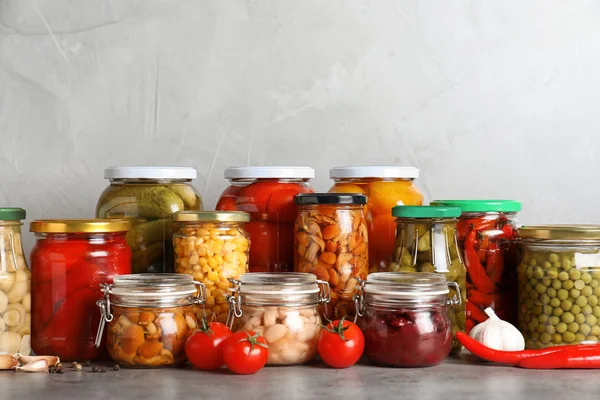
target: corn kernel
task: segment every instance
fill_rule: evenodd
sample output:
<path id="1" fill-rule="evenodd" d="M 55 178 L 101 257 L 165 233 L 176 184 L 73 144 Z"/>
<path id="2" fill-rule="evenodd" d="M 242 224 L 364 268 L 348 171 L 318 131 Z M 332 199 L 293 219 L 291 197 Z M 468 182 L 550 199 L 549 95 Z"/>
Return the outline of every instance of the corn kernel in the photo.
<path id="1" fill-rule="evenodd" d="M 216 298 L 216 303 L 219 304 L 223 304 L 227 302 L 226 297 L 224 296 L 220 296 Z"/>
<path id="2" fill-rule="evenodd" d="M 218 273 L 213 270 L 213 271 L 208 272 L 207 277 L 209 279 L 216 282 L 220 280 L 219 279 Z"/>
<path id="3" fill-rule="evenodd" d="M 208 296 L 206 300 L 206 305 L 209 306 L 214 306 L 215 304 L 215 298 L 211 296 Z"/>
<path id="4" fill-rule="evenodd" d="M 202 267 L 202 271 L 206 274 L 211 271 L 211 267 L 208 265 L 206 265 Z"/>
<path id="5" fill-rule="evenodd" d="M 207 261 L 208 261 L 208 266 L 213 269 L 217 268 L 218 264 L 218 263 L 214 257 L 209 257 Z"/>
<path id="6" fill-rule="evenodd" d="M 222 265 L 223 263 L 223 259 L 220 254 L 215 254 L 213 258 L 214 258 L 214 259 L 217 263 L 217 265 Z"/>
<path id="7" fill-rule="evenodd" d="M 218 282 L 217 282 L 216 286 L 220 289 L 225 291 L 229 289 L 231 285 L 227 280 L 222 280 Z"/>
<path id="8" fill-rule="evenodd" d="M 196 265 L 198 262 L 199 258 L 197 254 L 192 254 L 189 259 L 189 264 L 192 265 Z"/>
<path id="9" fill-rule="evenodd" d="M 199 265 L 203 267 L 208 265 L 207 259 L 203 257 L 201 257 L 198 262 Z"/>
<path id="10" fill-rule="evenodd" d="M 223 258 L 224 261 L 228 263 L 233 263 L 235 260 L 235 254 L 233 253 L 227 253 Z"/>

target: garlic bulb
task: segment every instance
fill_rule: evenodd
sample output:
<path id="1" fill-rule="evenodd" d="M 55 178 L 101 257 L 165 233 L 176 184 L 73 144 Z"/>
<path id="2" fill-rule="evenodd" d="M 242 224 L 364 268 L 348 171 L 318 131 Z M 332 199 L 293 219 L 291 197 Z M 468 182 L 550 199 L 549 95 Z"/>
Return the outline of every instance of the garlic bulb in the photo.
<path id="1" fill-rule="evenodd" d="M 525 342 L 523 336 L 518 329 L 511 324 L 498 318 L 492 309 L 488 307 L 483 311 L 488 315 L 489 319 L 477 325 L 470 331 L 469 336 L 488 347 L 496 350 L 511 351 L 516 351 L 523 350 L 525 346 Z"/>

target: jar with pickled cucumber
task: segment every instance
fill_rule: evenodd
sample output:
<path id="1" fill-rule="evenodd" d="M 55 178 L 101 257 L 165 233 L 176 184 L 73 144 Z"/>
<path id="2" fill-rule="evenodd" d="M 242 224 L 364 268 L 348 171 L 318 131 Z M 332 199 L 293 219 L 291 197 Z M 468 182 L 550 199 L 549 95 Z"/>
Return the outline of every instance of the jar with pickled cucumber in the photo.
<path id="1" fill-rule="evenodd" d="M 110 167 L 105 170 L 104 175 L 111 183 L 101 194 L 96 207 L 96 218 L 128 218 L 133 226 L 127 234 L 127 241 L 132 251 L 132 273 L 152 273 L 173 272 L 172 228 L 171 215 L 177 212 L 187 210 L 203 210 L 202 198 L 190 182 L 197 176 L 195 168 L 181 167 L 143 167 Z"/>
<path id="2" fill-rule="evenodd" d="M 392 209 L 392 215 L 396 217 L 397 229 L 395 248 L 389 266 L 390 272 L 423 272 L 444 274 L 448 282 L 455 282 L 457 286 L 452 287 L 448 295 L 451 298 L 461 298 L 462 302 L 449 312 L 453 335 L 452 354 L 457 354 L 462 350 L 462 346 L 455 337 L 456 332 L 464 332 L 466 328 L 466 295 L 466 270 L 458 246 L 456 224 L 462 210 L 456 207 L 426 206 L 397 206 Z"/>
<path id="3" fill-rule="evenodd" d="M 419 169 L 409 166 L 347 166 L 331 168 L 329 177 L 335 181 L 329 192 L 335 193 L 363 193 L 369 198 L 365 211 L 369 236 L 378 238 L 369 242 L 369 264 L 370 272 L 384 272 L 388 270 L 389 257 L 393 250 L 396 230 L 396 223 L 389 211 L 396 205 L 423 205 L 423 196 L 413 181 L 419 177 Z"/>
<path id="4" fill-rule="evenodd" d="M 561 225 L 557 226 L 525 226 L 518 230 L 524 252 L 517 270 L 518 280 L 518 326 L 526 341 L 526 348 L 542 348 L 551 346 L 575 344 L 583 342 L 599 342 L 600 335 L 600 226 L 588 225 Z"/>
<path id="5" fill-rule="evenodd" d="M 21 238 L 21 231 L 22 221 L 26 216 L 25 210 L 18 208 L 0 208 L 0 353 L 29 355 L 31 350 L 31 274 L 24 255 Z"/>
<path id="6" fill-rule="evenodd" d="M 236 211 L 183 211 L 173 215 L 173 219 L 178 225 L 178 229 L 173 237 L 173 242 L 175 262 L 175 272 L 191 275 L 195 281 L 202 282 L 206 287 L 206 300 L 203 307 L 196 310 L 196 314 L 199 319 L 205 318 L 209 321 L 215 320 L 222 323 L 226 322 L 229 309 L 226 300 L 227 293 L 231 286 L 229 279 L 236 279 L 248 271 L 249 249 L 250 245 L 249 236 L 243 226 L 251 219 L 248 213 Z"/>

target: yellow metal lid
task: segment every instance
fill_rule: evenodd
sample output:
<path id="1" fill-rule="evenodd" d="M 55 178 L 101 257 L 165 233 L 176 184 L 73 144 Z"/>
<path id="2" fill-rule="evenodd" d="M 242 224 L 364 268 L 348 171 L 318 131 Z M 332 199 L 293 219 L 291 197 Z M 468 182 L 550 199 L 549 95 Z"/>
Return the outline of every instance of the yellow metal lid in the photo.
<path id="1" fill-rule="evenodd" d="M 173 221 L 182 222 L 209 222 L 213 221 L 226 222 L 250 222 L 250 216 L 248 213 L 239 211 L 181 211 L 173 214 L 172 219 Z"/>
<path id="2" fill-rule="evenodd" d="M 131 223 L 127 220 L 119 219 L 57 219 L 49 220 L 35 220 L 30 223 L 30 232 L 43 233 L 107 233 L 128 231 L 131 227 Z"/>
<path id="3" fill-rule="evenodd" d="M 542 225 L 540 226 L 523 226 L 518 231 L 520 237 L 524 239 L 537 239 L 560 240 L 600 240 L 600 225 Z"/>

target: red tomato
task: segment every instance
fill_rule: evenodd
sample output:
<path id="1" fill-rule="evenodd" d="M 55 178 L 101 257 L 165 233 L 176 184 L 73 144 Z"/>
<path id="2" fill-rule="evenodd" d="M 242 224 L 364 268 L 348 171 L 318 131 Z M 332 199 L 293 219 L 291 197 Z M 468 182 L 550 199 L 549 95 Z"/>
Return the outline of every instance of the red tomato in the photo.
<path id="1" fill-rule="evenodd" d="M 219 199 L 215 209 L 218 210 L 235 211 L 237 210 L 236 203 L 236 198 L 238 197 L 241 187 L 237 186 L 229 186 L 224 190 Z"/>
<path id="2" fill-rule="evenodd" d="M 264 338 L 251 331 L 242 331 L 232 334 L 223 344 L 223 358 L 226 366 L 233 372 L 237 374 L 253 374 L 260 370 L 267 362 L 268 358 L 268 347 Z"/>
<path id="3" fill-rule="evenodd" d="M 303 193 L 312 192 L 312 189 L 301 184 L 295 183 L 265 182 L 255 182 L 241 189 L 236 200 L 237 209 L 241 211 L 245 211 L 253 214 L 253 219 L 266 219 L 273 222 L 283 222 L 292 223 L 295 221 L 297 209 L 294 203 L 294 196 L 299 193 Z"/>
<path id="4" fill-rule="evenodd" d="M 214 370 L 219 369 L 224 364 L 223 357 L 223 342 L 232 335 L 231 330 L 224 324 L 217 322 L 208 323 L 203 319 L 201 323 L 202 326 L 187 339 L 185 346 L 185 352 L 188 359 L 196 368 L 203 370 Z"/>
<path id="5" fill-rule="evenodd" d="M 342 318 L 342 320 L 334 321 L 328 324 L 326 328 L 321 331 L 318 343 L 318 353 L 322 360 L 329 366 L 335 368 L 346 368 L 355 364 L 361 357 L 365 346 L 365 342 L 363 334 L 359 327 L 355 324 Z"/>
<path id="6" fill-rule="evenodd" d="M 245 224 L 245 229 L 249 233 L 251 242 L 249 261 L 249 266 L 250 272 L 289 272 L 293 270 L 293 225 L 288 225 L 265 222 L 256 221 Z"/>

